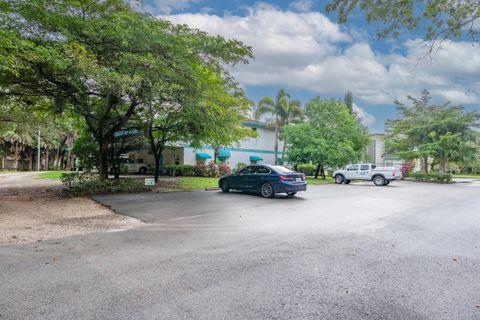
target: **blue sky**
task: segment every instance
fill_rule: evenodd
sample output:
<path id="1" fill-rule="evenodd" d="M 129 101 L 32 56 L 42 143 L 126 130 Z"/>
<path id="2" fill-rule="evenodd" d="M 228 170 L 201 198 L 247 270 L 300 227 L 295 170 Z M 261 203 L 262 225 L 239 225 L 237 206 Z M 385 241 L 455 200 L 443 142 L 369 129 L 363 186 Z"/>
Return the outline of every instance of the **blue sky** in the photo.
<path id="1" fill-rule="evenodd" d="M 294 98 L 305 102 L 318 95 L 324 98 L 341 98 L 347 90 L 352 91 L 358 114 L 371 131 L 383 132 L 385 119 L 395 117 L 394 100 L 404 101 L 407 95 L 419 95 L 423 89 L 429 90 L 437 103 L 443 103 L 449 101 L 453 104 L 463 104 L 469 109 L 479 108 L 480 95 L 480 51 L 477 45 L 466 42 L 444 42 L 441 49 L 433 56 L 422 59 L 424 51 L 418 34 L 404 34 L 398 39 L 375 40 L 375 27 L 365 24 L 362 12 L 355 12 L 350 21 L 344 25 L 337 25 L 335 15 L 327 15 L 324 10 L 326 2 L 313 0 L 270 1 L 238 0 L 223 1 L 211 0 L 143 0 L 143 9 L 161 18 L 184 24 L 229 38 L 236 38 L 253 47 L 255 58 L 250 64 L 235 67 L 231 71 L 237 80 L 245 89 L 249 98 L 256 102 L 264 96 L 274 96 L 279 88 L 285 88 Z"/>

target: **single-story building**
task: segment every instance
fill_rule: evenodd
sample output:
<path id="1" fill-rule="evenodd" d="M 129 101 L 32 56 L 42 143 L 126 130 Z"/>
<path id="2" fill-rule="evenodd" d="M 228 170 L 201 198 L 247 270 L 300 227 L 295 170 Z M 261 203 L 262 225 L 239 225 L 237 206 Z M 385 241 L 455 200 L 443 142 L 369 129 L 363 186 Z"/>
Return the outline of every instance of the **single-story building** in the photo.
<path id="1" fill-rule="evenodd" d="M 244 140 L 233 146 L 227 146 L 219 149 L 218 158 L 228 164 L 230 167 L 235 168 L 238 163 L 250 164 L 251 163 L 264 163 L 271 164 L 275 163 L 274 151 L 275 139 L 275 129 L 274 125 L 264 122 L 253 120 L 244 123 L 243 126 L 248 127 L 257 132 L 257 137 Z M 202 159 L 208 161 L 214 159 L 214 148 L 210 146 L 206 146 L 199 148 L 195 148 L 187 143 L 173 146 L 165 150 L 162 156 L 161 163 L 167 165 L 196 164 L 198 159 Z M 154 166 L 154 159 L 150 150 L 146 150 L 134 151 L 127 153 L 128 158 L 135 159 L 143 159 L 144 162 Z M 278 158 L 282 159 L 282 153 L 283 141 L 279 141 L 278 152 Z"/>

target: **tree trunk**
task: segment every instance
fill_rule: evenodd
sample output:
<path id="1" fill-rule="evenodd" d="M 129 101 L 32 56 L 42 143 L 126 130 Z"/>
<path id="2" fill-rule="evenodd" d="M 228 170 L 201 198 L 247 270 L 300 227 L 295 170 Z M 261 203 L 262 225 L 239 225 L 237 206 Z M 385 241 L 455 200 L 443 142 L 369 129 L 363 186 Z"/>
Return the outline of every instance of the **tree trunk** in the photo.
<path id="1" fill-rule="evenodd" d="M 67 156 L 65 168 L 66 171 L 71 171 L 72 167 L 72 156 L 70 148 L 67 152 Z"/>
<path id="2" fill-rule="evenodd" d="M 161 163 L 160 165 L 160 160 L 162 156 L 162 154 L 164 150 L 164 146 L 163 144 L 159 144 L 159 145 L 156 149 L 155 155 L 156 153 L 155 160 L 155 182 L 157 182 L 159 177 L 160 169 Z M 175 170 L 172 171 L 174 171 L 173 174 L 175 177 Z"/>
<path id="3" fill-rule="evenodd" d="M 428 174 L 428 157 L 423 157 L 422 162 L 422 168 L 424 172 L 424 173 Z"/>
<path id="4" fill-rule="evenodd" d="M 219 152 L 219 148 L 217 147 L 215 147 L 214 150 L 214 156 L 213 163 L 216 164 L 217 162 L 217 157 Z"/>
<path id="5" fill-rule="evenodd" d="M 31 148 L 29 151 L 29 171 L 33 171 L 33 166 L 34 158 L 33 151 Z"/>
<path id="6" fill-rule="evenodd" d="M 440 161 L 439 168 L 439 173 L 441 174 L 445 174 L 446 172 L 446 164 L 447 160 L 444 158 L 443 157 Z"/>
<path id="7" fill-rule="evenodd" d="M 47 170 L 48 172 L 49 168 L 49 158 L 50 154 L 49 153 L 49 149 L 47 146 L 45 149 L 45 170 Z"/>
<path id="8" fill-rule="evenodd" d="M 7 163 L 8 165 L 7 159 L 7 155 L 8 149 L 7 142 L 4 142 L 4 148 L 2 158 L 2 169 L 7 169 Z"/>
<path id="9" fill-rule="evenodd" d="M 57 150 L 54 161 L 54 165 L 56 170 L 62 169 L 60 167 L 60 147 L 58 147 Z"/>
<path id="10" fill-rule="evenodd" d="M 282 152 L 281 163 L 283 165 L 285 161 L 286 145 L 285 140 L 283 140 Z"/>
<path id="11" fill-rule="evenodd" d="M 317 164 L 317 166 L 315 174 L 315 179 L 318 179 L 319 173 L 322 166 L 320 165 L 322 164 Z"/>
<path id="12" fill-rule="evenodd" d="M 108 147 L 109 143 L 108 142 L 105 138 L 104 140 L 98 141 L 99 145 L 98 159 L 99 165 L 99 172 L 100 176 L 106 179 L 108 179 Z"/>
<path id="13" fill-rule="evenodd" d="M 13 170 L 16 171 L 18 170 L 18 165 L 19 157 L 20 147 L 18 142 L 14 142 L 14 159 L 12 167 Z"/>
<path id="14" fill-rule="evenodd" d="M 326 178 L 325 173 L 324 166 L 322 165 L 320 170 L 322 175 L 323 180 L 327 179 Z"/>
<path id="15" fill-rule="evenodd" d="M 278 147 L 279 131 L 279 127 L 278 120 L 279 122 L 278 115 L 276 116 L 275 127 L 275 134 L 274 151 L 274 158 L 275 156 L 274 163 L 277 164 L 278 164 Z"/>

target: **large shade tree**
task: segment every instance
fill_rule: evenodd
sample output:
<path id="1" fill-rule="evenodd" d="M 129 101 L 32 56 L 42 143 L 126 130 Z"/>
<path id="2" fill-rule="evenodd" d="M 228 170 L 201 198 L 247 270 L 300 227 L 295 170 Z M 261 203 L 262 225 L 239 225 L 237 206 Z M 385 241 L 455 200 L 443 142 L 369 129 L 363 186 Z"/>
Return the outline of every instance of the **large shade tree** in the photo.
<path id="1" fill-rule="evenodd" d="M 184 92 L 189 91 L 196 92 L 195 74 L 199 66 L 222 72 L 224 65 L 247 61 L 251 54 L 250 49 L 237 41 L 210 36 L 200 31 L 176 25 L 133 10 L 126 1 L 120 0 L 72 0 L 58 1 L 36 0 L 0 0 L 0 82 L 0 95 L 15 95 L 26 100 L 40 96 L 50 98 L 54 103 L 56 113 L 68 109 L 84 118 L 87 129 L 98 144 L 98 159 L 101 176 L 108 177 L 108 150 L 115 133 L 125 127 L 130 119 L 152 99 L 157 90 L 169 92 L 172 87 L 182 87 Z"/>
<path id="2" fill-rule="evenodd" d="M 288 125 L 284 127 L 284 134 L 287 145 L 287 151 L 289 162 L 298 164 L 303 163 L 308 163 L 317 164 L 317 169 L 315 175 L 316 179 L 321 171 L 325 178 L 324 171 L 325 167 L 337 168 L 349 163 L 360 160 L 364 154 L 369 138 L 367 130 L 357 122 L 355 116 L 350 113 L 346 105 L 335 99 L 324 100 L 317 97 L 306 103 L 305 112 L 306 119 L 305 123 L 295 124 Z"/>
<path id="3" fill-rule="evenodd" d="M 471 112 L 465 111 L 464 106 L 452 106 L 447 103 L 442 105 L 432 104 L 430 94 L 425 90 L 420 98 L 407 97 L 411 105 L 405 104 L 395 101 L 399 118 L 386 120 L 387 143 L 386 148 L 388 152 L 397 153 L 404 159 L 422 159 L 422 170 L 428 174 L 428 159 L 432 159 L 432 166 L 438 164 L 440 173 L 445 173 L 447 161 L 470 162 L 478 156 L 477 133 L 475 129 L 480 126 L 480 113 L 476 111 Z"/>
<path id="4" fill-rule="evenodd" d="M 253 131 L 241 126 L 241 123 L 247 119 L 247 115 L 250 110 L 251 102 L 246 98 L 244 93 L 231 78 L 225 78 L 218 72 L 203 68 L 197 72 L 195 80 L 197 84 L 197 90 L 193 92 L 189 90 L 185 92 L 181 89 L 173 91 L 168 95 L 157 96 L 147 104 L 146 111 L 143 116 L 143 120 L 151 150 L 155 160 L 155 177 L 157 181 L 160 170 L 160 161 L 163 151 L 168 147 L 187 141 L 194 147 L 200 147 L 204 145 L 211 145 L 215 148 L 229 145 L 252 135 Z"/>

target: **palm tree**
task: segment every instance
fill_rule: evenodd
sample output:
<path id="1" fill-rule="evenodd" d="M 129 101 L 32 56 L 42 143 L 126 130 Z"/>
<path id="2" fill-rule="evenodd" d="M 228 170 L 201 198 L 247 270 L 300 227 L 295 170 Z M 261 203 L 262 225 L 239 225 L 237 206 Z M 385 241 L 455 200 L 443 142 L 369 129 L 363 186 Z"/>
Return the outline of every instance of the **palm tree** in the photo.
<path id="1" fill-rule="evenodd" d="M 295 100 L 291 100 L 289 94 L 284 89 L 280 89 L 278 92 L 275 100 L 269 97 L 265 97 L 260 100 L 255 111 L 255 118 L 258 119 L 265 114 L 271 114 L 273 117 L 273 122 L 275 126 L 275 139 L 274 150 L 275 164 L 278 164 L 278 144 L 280 127 L 289 123 L 291 123 L 301 119 L 302 114 L 300 101 Z M 283 146 L 282 163 L 283 161 L 285 150 L 285 145 Z"/>
<path id="2" fill-rule="evenodd" d="M 301 106 L 301 102 L 298 100 L 291 100 L 287 99 L 284 104 L 280 111 L 280 121 L 281 127 L 293 123 L 297 123 L 303 121 L 303 112 Z M 286 145 L 285 140 L 282 147 L 282 156 L 281 160 L 283 165 L 286 149 Z"/>

